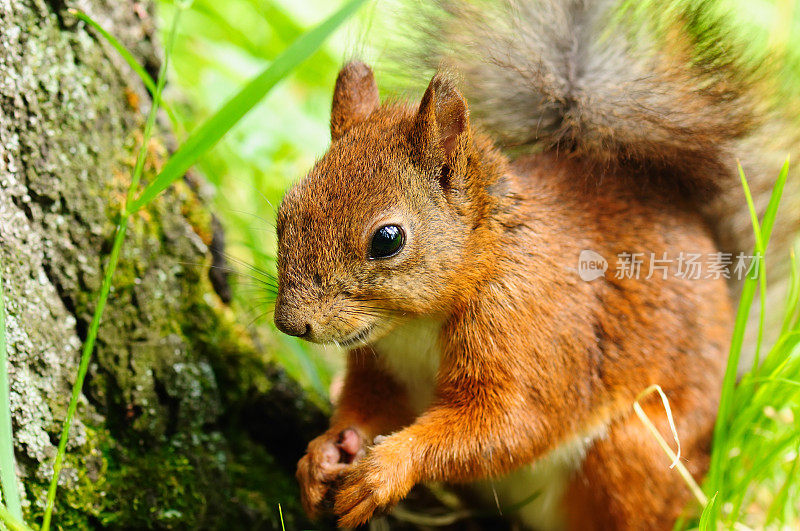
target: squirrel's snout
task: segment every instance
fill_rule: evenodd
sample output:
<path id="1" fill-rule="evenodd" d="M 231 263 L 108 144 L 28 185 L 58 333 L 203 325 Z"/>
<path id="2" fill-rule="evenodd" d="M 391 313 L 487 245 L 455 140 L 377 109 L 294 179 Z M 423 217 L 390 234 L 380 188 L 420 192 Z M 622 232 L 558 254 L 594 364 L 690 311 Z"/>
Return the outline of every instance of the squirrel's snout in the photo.
<path id="1" fill-rule="evenodd" d="M 311 325 L 305 318 L 302 312 L 282 304 L 278 304 L 275 309 L 274 316 L 274 321 L 277 328 L 281 331 L 289 335 L 304 338 L 310 336 L 311 332 Z"/>

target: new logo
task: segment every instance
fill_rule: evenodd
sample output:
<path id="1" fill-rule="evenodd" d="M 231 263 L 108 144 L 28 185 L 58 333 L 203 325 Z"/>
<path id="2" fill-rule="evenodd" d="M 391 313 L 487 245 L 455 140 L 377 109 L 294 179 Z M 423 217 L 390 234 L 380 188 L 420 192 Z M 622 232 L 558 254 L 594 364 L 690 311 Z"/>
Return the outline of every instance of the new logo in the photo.
<path id="1" fill-rule="evenodd" d="M 582 250 L 579 256 L 578 270 L 579 276 L 582 280 L 589 282 L 603 276 L 608 268 L 608 263 L 606 259 L 597 252 L 590 250 Z"/>

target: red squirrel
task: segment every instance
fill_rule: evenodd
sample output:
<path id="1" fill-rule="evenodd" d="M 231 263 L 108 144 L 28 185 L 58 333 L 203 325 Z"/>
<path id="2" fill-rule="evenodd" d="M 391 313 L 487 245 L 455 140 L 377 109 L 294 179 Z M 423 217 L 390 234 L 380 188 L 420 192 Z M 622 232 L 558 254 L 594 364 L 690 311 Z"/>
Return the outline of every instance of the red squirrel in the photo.
<path id="1" fill-rule="evenodd" d="M 706 257 L 748 245 L 742 223 L 716 220 L 725 200 L 742 220 L 747 206 L 736 192 L 735 147 L 762 126 L 743 86 L 724 76 L 692 70 L 678 49 L 632 64 L 616 73 L 624 79 L 598 77 L 605 48 L 547 57 L 546 50 L 567 50 L 529 36 L 538 33 L 581 46 L 595 13 L 586 2 L 547 2 L 564 11 L 530 16 L 516 2 L 515 23 L 531 25 L 511 38 L 501 39 L 489 23 L 460 2 L 441 2 L 457 23 L 432 30 L 455 50 L 463 40 L 447 33 L 453 26 L 470 41 L 474 54 L 438 52 L 430 59 L 463 76 L 466 98 L 448 73 L 436 73 L 419 101 L 381 101 L 372 69 L 357 61 L 342 67 L 333 94 L 330 149 L 284 197 L 277 218 L 279 291 L 273 320 L 281 331 L 317 343 L 336 344 L 348 349 L 345 381 L 328 430 L 310 443 L 296 470 L 304 506 L 311 518 L 321 515 L 328 497 L 341 526 L 354 527 L 399 502 L 415 484 L 432 481 L 481 484 L 506 507 L 540 493 L 513 516 L 527 527 L 549 529 L 669 529 L 690 501 L 690 491 L 631 408 L 640 392 L 659 384 L 669 400 L 681 444 L 683 462 L 699 482 L 706 468 L 733 318 L 729 283 L 723 275 L 682 276 L 678 256 L 691 252 Z M 657 274 L 620 275 L 609 262 L 638 253 L 672 260 Z M 644 399 L 642 408 L 668 438 L 669 428 L 660 400 Z M 767 163 L 750 174 L 756 188 L 764 189 L 777 174 Z M 592 279 L 581 274 L 582 252 L 596 259 Z M 516 145 L 513 159 L 497 145 Z M 505 61 L 490 59 L 501 50 Z M 636 77 L 643 67 L 651 77 Z"/>

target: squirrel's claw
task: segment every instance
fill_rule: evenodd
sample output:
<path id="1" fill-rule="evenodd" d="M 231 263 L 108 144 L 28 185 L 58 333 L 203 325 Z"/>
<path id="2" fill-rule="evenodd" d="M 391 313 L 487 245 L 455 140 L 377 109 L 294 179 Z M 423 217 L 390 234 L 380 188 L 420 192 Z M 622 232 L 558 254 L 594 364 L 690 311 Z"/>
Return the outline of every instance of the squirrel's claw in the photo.
<path id="1" fill-rule="evenodd" d="M 379 487 L 375 486 L 363 472 L 357 468 L 346 476 L 335 498 L 334 513 L 339 516 L 338 526 L 345 528 L 352 528 L 367 522 L 381 505 L 379 501 Z"/>
<path id="2" fill-rule="evenodd" d="M 326 501 L 331 488 L 342 475 L 364 452 L 364 444 L 362 439 L 355 430 L 349 428 L 339 432 L 332 430 L 313 440 L 309 445 L 306 453 L 298 463 L 296 476 L 300 485 L 302 505 L 310 518 L 315 520 L 325 509 Z"/>
<path id="3" fill-rule="evenodd" d="M 408 463 L 402 456 L 384 457 L 382 451 L 389 446 L 378 445 L 351 469 L 346 473 L 335 497 L 334 512 L 339 518 L 339 526 L 344 527 L 355 527 L 368 521 L 376 511 L 382 512 L 392 507 L 405 496 L 414 484 L 410 477 L 410 471 Z"/>
<path id="4" fill-rule="evenodd" d="M 336 514 L 340 515 L 338 522 L 339 527 L 344 528 L 353 528 L 365 523 L 370 519 L 378 507 L 377 503 L 371 495 L 367 494 L 365 498 L 362 499 L 353 506 L 345 510 L 340 507 L 338 502 L 334 510 Z M 337 496 L 337 500 L 342 500 L 342 496 Z"/>

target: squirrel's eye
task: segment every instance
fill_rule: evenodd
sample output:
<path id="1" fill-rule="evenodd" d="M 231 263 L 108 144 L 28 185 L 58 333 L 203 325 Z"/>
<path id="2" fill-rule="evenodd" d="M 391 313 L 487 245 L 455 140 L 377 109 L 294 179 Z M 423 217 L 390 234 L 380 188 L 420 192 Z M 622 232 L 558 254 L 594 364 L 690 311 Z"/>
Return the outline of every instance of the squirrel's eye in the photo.
<path id="1" fill-rule="evenodd" d="M 405 241 L 405 235 L 401 227 L 396 225 L 387 225 L 378 229 L 373 235 L 370 250 L 370 258 L 375 259 L 388 258 L 397 254 L 403 248 Z"/>

